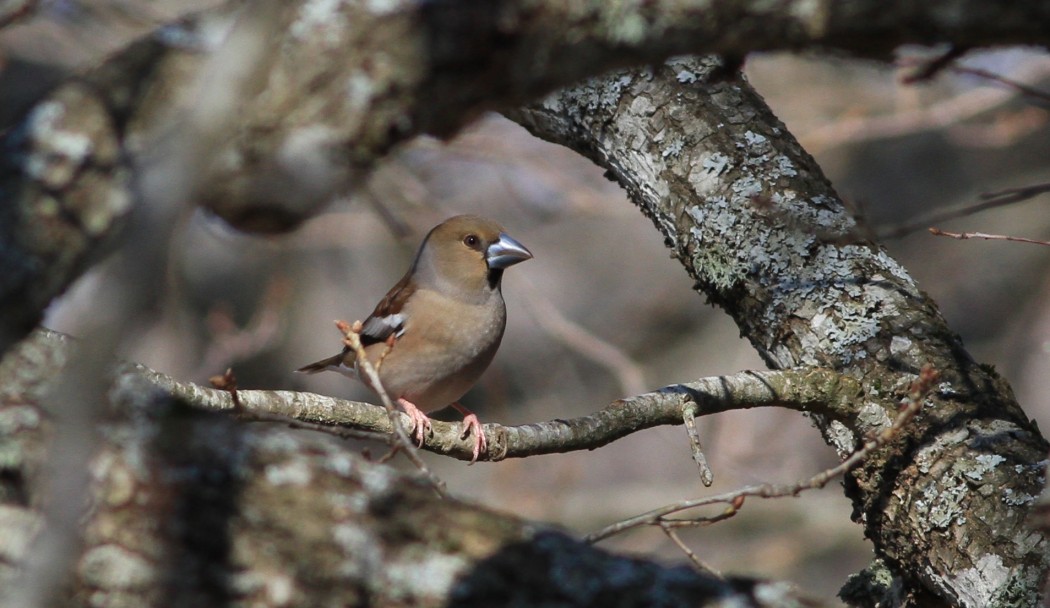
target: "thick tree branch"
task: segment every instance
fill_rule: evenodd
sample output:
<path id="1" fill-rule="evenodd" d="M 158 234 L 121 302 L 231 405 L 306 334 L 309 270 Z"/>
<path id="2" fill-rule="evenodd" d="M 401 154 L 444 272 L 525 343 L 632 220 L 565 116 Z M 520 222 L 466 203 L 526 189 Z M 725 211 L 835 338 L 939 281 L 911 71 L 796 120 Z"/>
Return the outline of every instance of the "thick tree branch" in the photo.
<path id="1" fill-rule="evenodd" d="M 445 605 L 468 606 L 544 605 L 587 607 L 610 605 L 665 606 L 799 606 L 800 598 L 785 585 L 737 579 L 721 580 L 682 568 L 667 568 L 648 561 L 611 555 L 553 529 L 455 500 L 436 498 L 429 484 L 359 458 L 343 442 L 313 434 L 242 424 L 231 417 L 188 407 L 136 367 L 124 366 L 109 394 L 116 416 L 105 428 L 102 450 L 90 464 L 93 494 L 82 518 L 84 549 L 69 587 L 67 604 L 145 606 L 338 606 Z M 0 360 L 0 534 L 0 603 L 9 604 L 43 523 L 36 507 L 43 501 L 38 476 L 52 430 L 39 401 L 68 371 L 68 342 L 41 331 Z M 223 392 L 193 389 L 189 396 L 217 404 Z M 371 407 L 379 420 L 387 420 L 383 408 Z"/>
<path id="2" fill-rule="evenodd" d="M 703 416 L 732 410 L 776 406 L 803 412 L 814 412 L 853 428 L 855 403 L 860 400 L 872 409 L 870 415 L 889 423 L 897 401 L 865 399 L 856 381 L 837 372 L 815 369 L 778 371 L 746 371 L 734 375 L 700 379 L 695 382 L 671 385 L 655 391 L 619 400 L 589 416 L 509 427 L 490 423 L 483 426 L 490 439 L 488 451 L 480 459 L 494 461 L 535 455 L 595 449 L 638 431 L 664 425 L 683 425 L 683 411 L 691 411 L 693 416 Z M 146 380 L 151 386 L 192 407 L 210 411 L 222 411 L 271 420 L 274 415 L 307 423 L 350 428 L 388 435 L 394 432 L 392 421 L 383 407 L 367 403 L 348 401 L 317 394 L 287 391 L 237 390 L 236 402 L 230 392 L 181 381 L 139 365 L 125 363 L 116 377 L 119 385 Z M 462 438 L 461 424 L 433 420 L 433 436 L 427 439 L 424 448 L 430 451 L 470 461 L 473 442 Z M 899 387 L 903 395 L 914 376 L 906 374 L 901 377 Z M 36 339 L 55 340 L 54 332 L 44 332 Z M 407 416 L 402 413 L 402 424 L 410 424 Z"/>
<path id="3" fill-rule="evenodd" d="M 199 202 L 241 228 L 270 231 L 290 229 L 317 211 L 333 194 L 361 183 L 375 163 L 397 144 L 419 133 L 449 136 L 482 111 L 521 103 L 561 86 L 615 67 L 656 62 L 674 54 L 715 52 L 740 57 L 753 50 L 829 47 L 865 55 L 884 55 L 898 44 L 950 42 L 964 46 L 1044 43 L 1050 30 L 1050 1 L 1007 3 L 966 0 L 908 3 L 811 1 L 665 0 L 640 3 L 566 3 L 561 0 L 476 2 L 410 0 L 398 3 L 232 0 L 220 9 L 189 17 L 129 46 L 97 69 L 55 90 L 2 137 L 0 249 L 7 272 L 0 282 L 0 353 L 36 325 L 44 307 L 100 255 L 134 199 L 156 197 Z"/>
<path id="4" fill-rule="evenodd" d="M 1017 405 L 1008 387 L 989 368 L 977 365 L 909 274 L 877 245 L 866 241 L 821 171 L 744 80 L 725 80 L 721 60 L 675 60 L 657 68 L 615 73 L 557 93 L 511 116 L 540 137 L 571 147 L 607 169 L 666 238 L 670 248 L 709 299 L 725 309 L 772 368 L 811 366 L 846 371 L 860 381 L 866 396 L 879 396 L 901 371 L 917 372 L 927 362 L 942 373 L 944 382 L 933 401 L 897 441 L 868 459 L 848 477 L 848 491 L 877 551 L 922 601 L 968 606 L 988 606 L 1022 597 L 1034 603 L 1047 573 L 1046 539 L 1032 534 L 1026 523 L 1027 507 L 1040 491 L 1047 443 Z M 827 441 L 844 457 L 857 445 L 856 428 L 881 419 L 885 412 L 868 412 L 862 400 L 853 403 L 854 428 L 815 415 Z M 963 545 L 957 541 L 961 534 L 974 541 Z"/>

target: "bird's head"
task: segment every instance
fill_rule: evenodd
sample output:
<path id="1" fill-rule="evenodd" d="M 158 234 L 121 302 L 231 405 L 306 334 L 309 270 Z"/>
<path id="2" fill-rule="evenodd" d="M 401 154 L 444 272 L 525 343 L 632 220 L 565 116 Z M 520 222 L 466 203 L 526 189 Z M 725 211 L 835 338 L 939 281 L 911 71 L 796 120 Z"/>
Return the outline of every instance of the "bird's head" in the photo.
<path id="1" fill-rule="evenodd" d="M 499 289 L 503 269 L 534 257 L 526 247 L 508 235 L 501 225 L 489 219 L 472 215 L 460 215 L 448 219 L 431 230 L 420 247 L 414 266 L 420 280 L 442 291 L 470 296 L 475 295 L 480 296 L 494 289 Z"/>

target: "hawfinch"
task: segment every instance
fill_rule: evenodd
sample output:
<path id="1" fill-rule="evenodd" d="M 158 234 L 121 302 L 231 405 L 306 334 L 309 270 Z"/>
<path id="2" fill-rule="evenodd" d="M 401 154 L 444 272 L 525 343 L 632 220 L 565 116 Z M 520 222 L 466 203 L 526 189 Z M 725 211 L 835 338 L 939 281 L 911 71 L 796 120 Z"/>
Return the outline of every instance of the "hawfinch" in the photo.
<path id="1" fill-rule="evenodd" d="M 363 324 L 360 337 L 369 361 L 376 369 L 383 387 L 413 421 L 412 432 L 421 446 L 432 425 L 426 414 L 450 405 L 464 415 L 464 437 L 474 432 L 473 463 L 488 445 L 477 416 L 457 402 L 474 385 L 491 362 L 501 342 L 506 322 L 506 309 L 500 289 L 504 269 L 533 257 L 527 248 L 506 234 L 503 228 L 494 221 L 469 214 L 452 217 L 432 229 L 424 239 L 408 272 L 384 297 Z M 348 346 L 340 353 L 296 370 L 311 374 L 329 369 L 366 382 L 363 374 L 358 374 L 356 355 Z"/>

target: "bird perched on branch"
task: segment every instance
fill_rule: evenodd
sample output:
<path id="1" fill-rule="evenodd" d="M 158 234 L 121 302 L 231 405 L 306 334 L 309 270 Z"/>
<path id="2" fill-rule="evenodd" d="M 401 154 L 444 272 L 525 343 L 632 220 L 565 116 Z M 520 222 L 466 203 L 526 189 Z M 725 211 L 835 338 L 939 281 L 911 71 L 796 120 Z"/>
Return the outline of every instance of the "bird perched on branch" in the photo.
<path id="1" fill-rule="evenodd" d="M 474 433 L 473 463 L 488 445 L 477 416 L 457 401 L 473 386 L 491 362 L 501 342 L 506 322 L 506 307 L 500 290 L 504 269 L 533 257 L 526 247 L 508 235 L 498 223 L 479 216 L 463 215 L 452 217 L 432 229 L 424 239 L 408 272 L 384 297 L 361 326 L 360 338 L 369 362 L 376 368 L 381 385 L 413 421 L 412 432 L 422 447 L 426 435 L 432 430 L 428 413 L 450 405 L 464 415 L 464 437 Z M 358 370 L 357 354 L 347 346 L 341 353 L 300 368 L 298 372 L 309 373 L 332 370 L 360 380 L 375 390 Z"/>

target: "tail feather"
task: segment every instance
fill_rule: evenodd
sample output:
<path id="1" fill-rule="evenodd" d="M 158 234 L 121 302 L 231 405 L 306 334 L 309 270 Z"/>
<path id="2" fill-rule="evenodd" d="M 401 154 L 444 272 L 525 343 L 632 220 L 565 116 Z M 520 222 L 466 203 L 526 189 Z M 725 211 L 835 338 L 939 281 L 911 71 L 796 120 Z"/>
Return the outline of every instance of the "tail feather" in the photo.
<path id="1" fill-rule="evenodd" d="M 298 373 L 313 374 L 328 370 L 334 368 L 338 368 L 342 362 L 343 358 L 342 353 L 330 357 L 307 365 L 296 370 Z"/>

